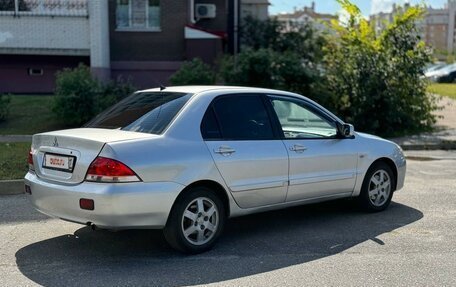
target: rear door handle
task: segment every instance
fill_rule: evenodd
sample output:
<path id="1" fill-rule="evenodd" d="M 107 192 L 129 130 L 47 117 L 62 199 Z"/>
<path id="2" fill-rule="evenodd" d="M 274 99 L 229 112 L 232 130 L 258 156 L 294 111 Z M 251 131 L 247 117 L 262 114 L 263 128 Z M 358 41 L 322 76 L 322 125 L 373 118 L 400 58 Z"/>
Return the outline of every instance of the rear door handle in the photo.
<path id="1" fill-rule="evenodd" d="M 220 154 L 224 156 L 228 156 L 236 152 L 235 151 L 233 148 L 232 148 L 228 146 L 221 146 L 217 149 L 214 149 L 214 152 Z"/>
<path id="2" fill-rule="evenodd" d="M 289 148 L 291 152 L 292 151 L 297 152 L 297 153 L 301 153 L 305 151 L 306 150 L 308 149 L 302 145 L 296 144 L 294 145 Z"/>

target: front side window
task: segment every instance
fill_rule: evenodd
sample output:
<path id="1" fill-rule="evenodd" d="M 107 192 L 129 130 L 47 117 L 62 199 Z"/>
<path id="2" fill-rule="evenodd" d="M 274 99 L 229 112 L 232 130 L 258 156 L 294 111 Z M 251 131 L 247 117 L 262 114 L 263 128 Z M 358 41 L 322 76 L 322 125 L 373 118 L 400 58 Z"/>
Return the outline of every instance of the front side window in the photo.
<path id="1" fill-rule="evenodd" d="M 235 95 L 223 96 L 215 100 L 213 104 L 214 114 L 213 122 L 216 118 L 218 124 L 220 127 L 221 136 L 226 140 L 262 140 L 273 139 L 274 136 L 270 120 L 264 104 L 260 96 L 258 95 Z M 213 135 L 216 137 L 216 127 L 212 124 Z"/>
<path id="2" fill-rule="evenodd" d="M 302 102 L 284 98 L 276 97 L 278 98 L 273 97 L 269 99 L 278 118 L 286 139 L 304 139 L 327 138 L 331 138 L 337 136 L 337 131 L 335 123 L 329 121 L 307 106 Z"/>
<path id="3" fill-rule="evenodd" d="M 116 15 L 116 21 L 117 29 L 134 30 L 158 30 L 160 27 L 160 0 L 117 0 Z"/>
<path id="4" fill-rule="evenodd" d="M 118 129 L 129 131 L 157 134 L 161 134 L 167 127 L 189 99 L 192 95 L 191 94 L 171 92 L 144 92 L 142 93 L 136 93 L 126 98 L 100 114 L 85 126 L 92 128 Z"/>

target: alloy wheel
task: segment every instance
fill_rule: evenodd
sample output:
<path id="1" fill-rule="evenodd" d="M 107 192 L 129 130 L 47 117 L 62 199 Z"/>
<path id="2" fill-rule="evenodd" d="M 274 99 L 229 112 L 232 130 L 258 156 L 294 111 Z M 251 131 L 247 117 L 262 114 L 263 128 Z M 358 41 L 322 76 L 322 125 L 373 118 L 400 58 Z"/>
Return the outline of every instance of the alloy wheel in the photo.
<path id="1" fill-rule="evenodd" d="M 391 180 L 388 173 L 384 169 L 380 169 L 373 174 L 370 180 L 368 190 L 368 194 L 371 204 L 377 207 L 381 207 L 383 205 L 387 202 L 391 192 Z"/>
<path id="2" fill-rule="evenodd" d="M 186 240 L 193 245 L 202 245 L 210 241 L 216 233 L 219 225 L 219 212 L 217 206 L 211 199 L 204 197 L 198 197 L 189 203 L 185 209 L 182 217 L 181 226 L 183 234 Z"/>

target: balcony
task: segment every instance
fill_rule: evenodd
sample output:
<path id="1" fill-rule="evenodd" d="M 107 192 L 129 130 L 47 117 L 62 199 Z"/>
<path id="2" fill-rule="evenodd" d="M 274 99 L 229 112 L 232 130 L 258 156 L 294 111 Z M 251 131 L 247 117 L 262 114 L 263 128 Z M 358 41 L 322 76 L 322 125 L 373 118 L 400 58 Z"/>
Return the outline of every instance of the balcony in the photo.
<path id="1" fill-rule="evenodd" d="M 24 16 L 88 16 L 88 0 L 2 0 L 0 3 L 0 15 L 12 15 L 17 17 Z"/>
<path id="2" fill-rule="evenodd" d="M 89 0 L 0 0 L 0 54 L 18 54 L 41 55 L 70 55 L 85 56 L 89 55 L 90 51 L 89 10 Z"/>

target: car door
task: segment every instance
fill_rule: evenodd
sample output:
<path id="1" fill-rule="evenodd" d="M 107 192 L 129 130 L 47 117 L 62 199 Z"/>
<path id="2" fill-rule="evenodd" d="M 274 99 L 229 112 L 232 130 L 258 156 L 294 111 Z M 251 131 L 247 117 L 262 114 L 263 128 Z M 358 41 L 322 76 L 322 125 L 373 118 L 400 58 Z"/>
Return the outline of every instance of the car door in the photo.
<path id="1" fill-rule="evenodd" d="M 243 208 L 257 207 L 285 202 L 287 190 L 288 176 L 288 154 L 278 134 L 274 129 L 267 111 L 265 99 L 257 94 L 231 94 L 217 97 L 211 104 L 206 112 L 201 125 L 202 135 L 219 171 L 239 206 Z"/>
<path id="2" fill-rule="evenodd" d="M 283 140 L 289 155 L 289 187 L 286 201 L 291 201 L 351 194 L 355 186 L 358 153 L 356 151 L 355 140 L 338 137 L 335 120 L 315 106 L 308 102 L 294 97 L 268 96 L 269 102 L 276 115 L 276 122 L 281 127 L 283 134 Z"/>

